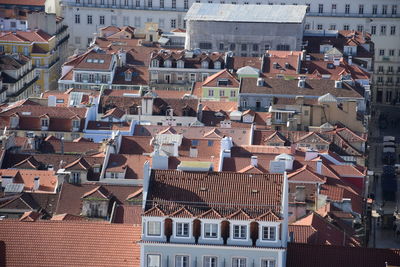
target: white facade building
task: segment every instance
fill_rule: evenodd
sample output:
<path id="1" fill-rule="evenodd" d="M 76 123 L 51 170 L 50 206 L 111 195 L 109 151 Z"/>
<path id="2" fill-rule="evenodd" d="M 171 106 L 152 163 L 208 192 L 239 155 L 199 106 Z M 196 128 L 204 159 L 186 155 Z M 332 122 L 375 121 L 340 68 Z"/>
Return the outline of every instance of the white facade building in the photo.
<path id="1" fill-rule="evenodd" d="M 158 23 L 159 27 L 166 31 L 176 28 L 187 28 L 184 19 L 186 12 L 194 2 L 207 3 L 254 4 L 258 5 L 267 4 L 289 4 L 308 5 L 309 9 L 306 15 L 305 29 L 316 30 L 341 29 L 368 31 L 372 33 L 372 40 L 375 44 L 374 91 L 373 100 L 385 104 L 391 104 L 400 99 L 400 15 L 400 2 L 396 0 L 382 0 L 378 1 L 366 0 L 349 1 L 345 0 L 318 0 L 234 0 L 230 1 L 222 0 L 120 0 L 62 0 L 62 12 L 65 20 L 70 22 L 70 49 L 85 49 L 87 45 L 93 38 L 89 33 L 97 33 L 99 28 L 109 25 L 114 25 L 118 26 L 129 25 L 139 28 L 144 28 L 144 23 L 150 21 Z"/>

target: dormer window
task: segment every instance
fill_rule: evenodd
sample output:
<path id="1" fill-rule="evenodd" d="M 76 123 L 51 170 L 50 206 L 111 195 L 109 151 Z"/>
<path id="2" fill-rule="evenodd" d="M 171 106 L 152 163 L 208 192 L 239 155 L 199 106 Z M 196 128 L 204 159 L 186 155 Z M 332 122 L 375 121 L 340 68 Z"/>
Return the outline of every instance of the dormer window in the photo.
<path id="1" fill-rule="evenodd" d="M 159 221 L 149 221 L 147 224 L 147 235 L 150 236 L 161 236 L 161 222 Z"/>
<path id="2" fill-rule="evenodd" d="M 125 81 L 131 81 L 132 75 L 133 74 L 129 71 L 128 71 L 126 72 L 125 73 Z"/>
<path id="3" fill-rule="evenodd" d="M 169 68 L 171 68 L 172 64 L 171 60 L 166 60 L 164 63 L 164 67 Z"/>
<path id="4" fill-rule="evenodd" d="M 184 68 L 184 61 L 183 60 L 179 60 L 178 62 L 177 60 L 177 68 Z"/>
<path id="5" fill-rule="evenodd" d="M 15 128 L 18 127 L 19 122 L 19 118 L 17 116 L 13 116 L 12 118 L 11 116 L 10 122 L 10 126 L 11 128 Z"/>
<path id="6" fill-rule="evenodd" d="M 206 61 L 204 61 L 201 63 L 201 67 L 204 69 L 208 69 L 209 65 L 208 61 L 204 60 Z"/>
<path id="7" fill-rule="evenodd" d="M 154 58 L 151 62 L 151 67 L 159 67 L 159 60 L 155 59 Z"/>
<path id="8" fill-rule="evenodd" d="M 204 226 L 204 238 L 217 238 L 218 236 L 218 224 L 212 223 L 205 223 Z"/>
<path id="9" fill-rule="evenodd" d="M 263 226 L 262 229 L 262 240 L 265 241 L 276 241 L 276 227 L 272 226 Z"/>
<path id="10" fill-rule="evenodd" d="M 78 130 L 80 127 L 80 120 L 73 120 L 72 123 L 73 130 Z"/>
<path id="11" fill-rule="evenodd" d="M 233 239 L 238 239 L 242 240 L 247 239 L 247 225 L 233 225 Z"/>
<path id="12" fill-rule="evenodd" d="M 189 223 L 177 222 L 176 225 L 176 236 L 179 237 L 189 237 Z"/>
<path id="13" fill-rule="evenodd" d="M 214 69 L 221 69 L 221 62 L 217 61 L 214 63 Z"/>

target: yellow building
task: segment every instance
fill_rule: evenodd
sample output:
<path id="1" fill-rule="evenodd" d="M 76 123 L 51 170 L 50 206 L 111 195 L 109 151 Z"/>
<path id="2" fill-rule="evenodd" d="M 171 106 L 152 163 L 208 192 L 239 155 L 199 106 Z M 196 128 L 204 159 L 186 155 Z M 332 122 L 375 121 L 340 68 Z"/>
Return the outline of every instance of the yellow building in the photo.
<path id="1" fill-rule="evenodd" d="M 9 54 L 21 53 L 32 58 L 36 73 L 39 77 L 36 83 L 37 89 L 40 93 L 49 90 L 57 90 L 57 81 L 60 75 L 60 56 L 57 47 L 57 36 L 52 36 L 41 30 L 36 30 L 34 31 L 0 32 L 0 51 Z"/>

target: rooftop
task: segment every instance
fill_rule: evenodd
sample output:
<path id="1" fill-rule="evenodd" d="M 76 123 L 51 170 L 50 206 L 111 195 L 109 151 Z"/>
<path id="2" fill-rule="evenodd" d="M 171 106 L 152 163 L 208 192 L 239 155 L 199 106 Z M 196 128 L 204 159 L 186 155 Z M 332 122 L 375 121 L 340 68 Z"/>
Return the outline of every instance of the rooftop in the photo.
<path id="1" fill-rule="evenodd" d="M 239 22 L 250 22 L 273 23 L 302 23 L 305 17 L 306 10 L 307 6 L 303 5 L 245 5 L 223 4 L 194 3 L 187 13 L 185 19 L 189 21 L 191 20 L 204 21 L 216 21 Z"/>

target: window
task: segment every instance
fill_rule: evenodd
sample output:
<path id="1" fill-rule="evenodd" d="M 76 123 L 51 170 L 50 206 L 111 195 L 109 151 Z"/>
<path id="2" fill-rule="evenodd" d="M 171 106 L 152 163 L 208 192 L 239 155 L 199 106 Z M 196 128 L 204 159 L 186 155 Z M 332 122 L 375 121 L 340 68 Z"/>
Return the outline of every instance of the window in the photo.
<path id="1" fill-rule="evenodd" d="M 276 239 L 276 227 L 274 227 L 264 226 L 262 229 L 262 240 L 271 241 L 275 241 Z"/>
<path id="2" fill-rule="evenodd" d="M 363 30 L 363 25 L 357 25 L 357 31 L 358 31 L 362 32 Z"/>
<path id="3" fill-rule="evenodd" d="M 176 19 L 171 19 L 170 24 L 171 28 L 176 28 Z"/>
<path id="4" fill-rule="evenodd" d="M 220 43 L 219 46 L 219 50 L 224 50 L 224 43 Z"/>
<path id="5" fill-rule="evenodd" d="M 125 26 L 129 26 L 129 16 L 123 16 L 123 25 Z"/>
<path id="6" fill-rule="evenodd" d="M 392 15 L 396 15 L 397 13 L 397 5 L 392 5 L 392 13 L 391 11 Z"/>
<path id="7" fill-rule="evenodd" d="M 319 14 L 323 13 L 323 4 L 319 4 L 318 7 L 318 13 L 321 13 Z"/>
<path id="8" fill-rule="evenodd" d="M 364 5 L 359 5 L 359 12 L 357 13 L 362 14 L 364 13 Z"/>
<path id="9" fill-rule="evenodd" d="M 148 254 L 147 257 L 147 267 L 161 267 L 161 255 L 155 254 Z"/>
<path id="10" fill-rule="evenodd" d="M 275 260 L 271 259 L 263 259 L 261 262 L 261 267 L 275 267 L 276 265 L 276 264 Z"/>
<path id="11" fill-rule="evenodd" d="M 217 267 L 217 257 L 213 256 L 204 256 L 203 261 L 203 267 Z"/>
<path id="12" fill-rule="evenodd" d="M 189 256 L 177 255 L 175 257 L 175 267 L 188 267 L 189 265 Z"/>
<path id="13" fill-rule="evenodd" d="M 194 146 L 198 146 L 199 144 L 199 140 L 191 140 L 191 145 Z"/>
<path id="14" fill-rule="evenodd" d="M 236 97 L 236 91 L 235 90 L 231 90 L 230 93 L 230 97 Z"/>
<path id="15" fill-rule="evenodd" d="M 389 52 L 389 56 L 394 56 L 395 52 L 395 50 L 394 49 L 390 49 Z"/>
<path id="16" fill-rule="evenodd" d="M 309 3 L 305 5 L 308 7 L 306 9 L 306 13 L 310 12 L 311 3 L 310 5 Z"/>
<path id="17" fill-rule="evenodd" d="M 76 5 L 77 4 L 80 4 L 80 0 L 75 0 Z"/>
<path id="18" fill-rule="evenodd" d="M 201 62 L 201 67 L 204 69 L 208 69 L 209 65 L 208 61 L 206 60 L 205 60 Z"/>
<path id="19" fill-rule="evenodd" d="M 44 127 L 48 127 L 49 123 L 49 120 L 45 118 L 46 119 L 41 119 L 41 126 Z"/>
<path id="20" fill-rule="evenodd" d="M 343 28 L 343 30 L 349 30 L 349 25 L 344 25 Z"/>
<path id="21" fill-rule="evenodd" d="M 80 16 L 81 15 L 77 14 L 75 16 L 75 22 L 76 24 L 80 24 Z"/>
<path id="22" fill-rule="evenodd" d="M 188 0 L 184 0 L 184 9 L 188 9 L 189 7 L 189 5 Z"/>
<path id="23" fill-rule="evenodd" d="M 213 140 L 208 140 L 208 145 L 209 147 L 213 146 L 214 142 Z"/>
<path id="24" fill-rule="evenodd" d="M 386 35 L 386 26 L 384 25 L 381 26 L 380 35 Z"/>
<path id="25" fill-rule="evenodd" d="M 232 258 L 232 267 L 246 267 L 247 265 L 246 258 Z"/>
<path id="26" fill-rule="evenodd" d="M 178 223 L 180 222 L 176 223 L 176 236 L 179 237 L 189 237 L 189 223 Z"/>
<path id="27" fill-rule="evenodd" d="M 141 23 L 141 17 L 135 17 L 134 20 L 134 24 L 136 27 L 140 27 Z"/>
<path id="28" fill-rule="evenodd" d="M 117 22 L 117 16 L 111 16 L 111 25 L 116 26 Z"/>
<path id="29" fill-rule="evenodd" d="M 207 238 L 217 238 L 218 232 L 218 224 L 209 223 L 205 223 L 204 226 L 204 237 Z"/>
<path id="30" fill-rule="evenodd" d="M 322 24 L 318 24 L 317 27 L 318 30 L 322 30 L 323 29 L 323 25 Z"/>
<path id="31" fill-rule="evenodd" d="M 290 46 L 285 44 L 278 44 L 277 46 L 277 50 L 284 51 L 288 51 L 290 50 Z"/>
<path id="32" fill-rule="evenodd" d="M 72 121 L 73 127 L 73 128 L 78 129 L 76 128 L 80 128 L 80 120 L 74 120 Z"/>
<path id="33" fill-rule="evenodd" d="M 336 26 L 337 25 L 333 24 L 329 26 L 329 30 L 336 30 Z"/>
<path id="34" fill-rule="evenodd" d="M 100 25 L 104 25 L 105 23 L 105 16 L 103 15 L 99 17 L 99 23 Z"/>
<path id="35" fill-rule="evenodd" d="M 195 82 L 196 80 L 196 74 L 194 73 L 190 73 L 189 75 L 189 79 L 191 82 Z"/>
<path id="36" fill-rule="evenodd" d="M 23 52 L 25 56 L 28 56 L 29 54 L 29 47 L 23 47 Z"/>
<path id="37" fill-rule="evenodd" d="M 382 15 L 386 15 L 387 13 L 387 5 L 382 5 Z"/>
<path id="38" fill-rule="evenodd" d="M 137 8 L 140 7 L 140 0 L 136 0 L 135 5 Z"/>
<path id="39" fill-rule="evenodd" d="M 372 14 L 375 15 L 377 14 L 378 6 L 379 5 L 373 5 L 372 8 Z"/>
<path id="40" fill-rule="evenodd" d="M 105 0 L 101 0 L 100 3 L 100 5 L 105 5 Z"/>
<path id="41" fill-rule="evenodd" d="M 116 0 L 112 0 L 112 6 L 116 6 Z"/>
<path id="42" fill-rule="evenodd" d="M 332 4 L 332 12 L 335 13 L 336 13 L 337 4 L 336 6 L 336 4 Z"/>
<path id="43" fill-rule="evenodd" d="M 258 51 L 259 49 L 259 48 L 258 44 L 253 44 L 253 48 L 252 46 L 253 51 Z"/>
<path id="44" fill-rule="evenodd" d="M 118 173 L 115 172 L 111 172 L 110 174 L 110 178 L 113 179 L 118 179 Z"/>
<path id="45" fill-rule="evenodd" d="M 381 72 L 379 73 L 383 73 L 384 69 L 384 67 L 383 66 L 379 66 L 378 69 L 378 73 Z"/>
<path id="46" fill-rule="evenodd" d="M 233 228 L 233 239 L 246 239 L 247 235 L 247 226 L 245 225 L 234 225 Z"/>
<path id="47" fill-rule="evenodd" d="M 171 68 L 172 64 L 171 60 L 165 60 L 164 63 L 164 67 L 169 68 Z"/>
<path id="48" fill-rule="evenodd" d="M 396 26 L 391 26 L 390 31 L 390 35 L 395 35 L 396 33 Z"/>
<path id="49" fill-rule="evenodd" d="M 148 0 L 148 7 L 151 8 L 152 8 L 152 0 Z"/>
<path id="50" fill-rule="evenodd" d="M 236 44 L 235 43 L 231 43 L 230 46 L 229 50 L 230 49 L 232 51 L 234 51 L 236 48 Z"/>
<path id="51" fill-rule="evenodd" d="M 350 4 L 346 4 L 345 7 L 345 14 L 349 14 L 350 12 Z"/>
<path id="52" fill-rule="evenodd" d="M 79 184 L 80 182 L 80 173 L 78 172 L 72 172 L 72 181 L 70 181 L 74 184 Z"/>
<path id="53" fill-rule="evenodd" d="M 150 236 L 160 236 L 161 234 L 161 222 L 155 221 L 149 221 L 147 224 L 147 235 Z"/>
<path id="54" fill-rule="evenodd" d="M 172 0 L 172 8 L 175 9 L 176 9 L 176 0 Z"/>
<path id="55" fill-rule="evenodd" d="M 124 6 L 128 6 L 129 5 L 129 1 L 128 0 L 124 0 Z"/>
<path id="56" fill-rule="evenodd" d="M 376 34 L 376 26 L 371 26 L 371 34 L 374 35 Z"/>
<path id="57" fill-rule="evenodd" d="M 306 24 L 305 25 L 305 30 L 310 30 L 310 24 L 308 23 Z"/>
<path id="58" fill-rule="evenodd" d="M 247 51 L 247 44 L 241 44 L 241 51 Z"/>
<path id="59" fill-rule="evenodd" d="M 92 15 L 88 15 L 87 18 L 87 24 L 92 24 Z"/>
<path id="60" fill-rule="evenodd" d="M 184 68 L 184 61 L 183 60 L 179 60 L 177 63 L 177 68 Z"/>
<path id="61" fill-rule="evenodd" d="M 282 120 L 282 113 L 278 112 L 276 112 L 275 115 L 275 120 L 280 121 Z"/>

